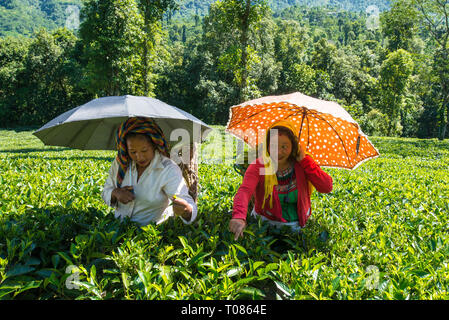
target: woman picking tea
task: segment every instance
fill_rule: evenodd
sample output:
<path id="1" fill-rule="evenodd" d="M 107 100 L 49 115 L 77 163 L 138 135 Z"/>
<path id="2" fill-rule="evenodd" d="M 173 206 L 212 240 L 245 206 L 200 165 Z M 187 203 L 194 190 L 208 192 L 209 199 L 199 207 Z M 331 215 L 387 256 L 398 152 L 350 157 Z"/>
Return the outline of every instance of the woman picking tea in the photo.
<path id="1" fill-rule="evenodd" d="M 255 199 L 252 214 L 259 216 L 264 221 L 276 226 L 288 226 L 297 231 L 304 226 L 311 213 L 311 193 L 314 187 L 318 192 L 325 193 L 331 192 L 333 184 L 332 178 L 320 168 L 310 155 L 306 154 L 305 150 L 294 133 L 295 131 L 291 124 L 285 121 L 274 123 L 267 131 L 263 144 L 263 155 L 248 166 L 241 185 L 234 198 L 232 217 L 229 224 L 229 230 L 234 233 L 235 240 L 242 236 L 246 225 L 248 205 L 253 195 Z"/>
<path id="2" fill-rule="evenodd" d="M 172 216 L 179 216 L 185 224 L 189 224 L 195 220 L 197 213 L 197 207 L 195 202 L 189 194 L 181 170 L 178 165 L 169 158 L 168 146 L 162 131 L 152 119 L 140 117 L 134 117 L 127 120 L 117 130 L 116 139 L 118 152 L 110 168 L 108 177 L 105 183 L 102 197 L 106 204 L 115 208 L 115 218 L 121 218 L 128 217 L 142 226 L 154 222 L 158 224 L 163 222 Z"/>

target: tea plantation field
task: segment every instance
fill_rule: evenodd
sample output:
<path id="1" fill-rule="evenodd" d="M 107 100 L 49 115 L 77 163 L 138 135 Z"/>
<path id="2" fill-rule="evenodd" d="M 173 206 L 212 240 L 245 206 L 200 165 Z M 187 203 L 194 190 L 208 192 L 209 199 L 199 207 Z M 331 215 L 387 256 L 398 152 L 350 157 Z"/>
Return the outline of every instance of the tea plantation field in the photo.
<path id="1" fill-rule="evenodd" d="M 312 197 L 312 215 L 302 235 L 271 229 L 251 217 L 243 239 L 235 241 L 227 229 L 234 195 L 242 179 L 232 168 L 232 157 L 227 157 L 225 163 L 217 163 L 214 152 L 221 143 L 224 127 L 216 127 L 215 136 L 202 146 L 204 158 L 199 167 L 199 182 L 201 186 L 198 202 L 198 219 L 191 225 L 185 225 L 178 219 L 172 219 L 163 225 L 140 228 L 129 221 L 121 223 L 114 218 L 112 210 L 103 203 L 100 195 L 114 152 L 83 151 L 45 146 L 28 131 L 0 130 L 0 299 L 449 299 L 449 141 L 371 137 L 381 154 L 379 158 L 366 162 L 353 171 L 325 169 L 334 179 L 334 188 L 331 194 L 314 193 Z"/>

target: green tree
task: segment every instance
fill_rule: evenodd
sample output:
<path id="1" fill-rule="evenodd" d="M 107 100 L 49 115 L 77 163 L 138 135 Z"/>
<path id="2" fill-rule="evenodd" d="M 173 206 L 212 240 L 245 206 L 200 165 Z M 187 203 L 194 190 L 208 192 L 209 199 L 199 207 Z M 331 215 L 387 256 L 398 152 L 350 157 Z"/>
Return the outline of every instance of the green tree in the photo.
<path id="1" fill-rule="evenodd" d="M 313 96 L 317 95 L 318 88 L 317 87 L 318 84 L 316 80 L 317 72 L 313 68 L 308 65 L 304 63 L 294 63 L 289 69 L 285 76 L 285 80 L 283 83 L 283 87 L 286 92 L 294 92 L 298 91 L 304 94 Z"/>
<path id="2" fill-rule="evenodd" d="M 23 71 L 25 67 L 25 61 L 28 50 L 30 39 L 23 37 L 6 37 L 4 38 L 0 38 L 0 125 L 6 127 L 13 124 L 17 124 L 20 113 L 17 110 L 17 102 L 20 85 L 20 75 Z"/>
<path id="3" fill-rule="evenodd" d="M 279 20 L 277 22 L 277 26 L 274 41 L 274 48 L 276 59 L 281 65 L 281 69 L 279 79 L 279 92 L 299 91 L 304 92 L 306 89 L 310 94 L 316 90 L 311 88 L 314 75 L 313 69 L 306 65 L 304 60 L 308 44 L 309 45 L 310 41 L 307 28 L 301 27 L 299 22 L 294 20 Z M 307 72 L 304 77 L 300 76 L 302 71 Z"/>
<path id="4" fill-rule="evenodd" d="M 315 69 L 326 71 L 326 72 L 331 69 L 333 59 L 337 54 L 337 47 L 324 38 L 321 38 L 318 42 L 314 44 L 314 50 L 312 54 L 311 60 L 312 66 Z"/>
<path id="5" fill-rule="evenodd" d="M 0 49 L 0 55 L 8 62 L 0 71 L 3 91 L 0 95 L 0 107 L 3 119 L 2 123 L 18 125 L 40 125 L 84 101 L 89 97 L 78 85 L 81 75 L 80 67 L 76 58 L 77 37 L 68 29 L 57 29 L 52 34 L 43 29 L 36 33 L 33 39 L 27 40 L 19 39 L 23 44 L 13 41 L 5 41 L 9 45 L 7 50 Z M 8 55 L 14 53 L 14 58 Z"/>
<path id="6" fill-rule="evenodd" d="M 252 87 L 250 92 L 255 93 L 259 91 L 258 96 L 272 94 L 278 90 L 280 83 L 279 79 L 282 68 L 282 64 L 277 61 L 275 50 L 276 45 L 275 40 L 276 36 L 280 31 L 275 21 L 269 16 L 265 16 L 260 23 L 260 27 L 253 33 L 254 41 L 254 47 L 259 58 L 259 63 L 251 69 L 248 75 Z"/>
<path id="7" fill-rule="evenodd" d="M 80 78 L 79 69 L 77 63 L 73 60 L 72 55 L 75 48 L 77 39 L 72 32 L 65 29 L 58 29 L 51 34 L 43 30 L 36 34 L 30 45 L 25 62 L 25 67 L 24 71 L 21 75 L 21 90 L 18 96 L 21 102 L 18 106 L 21 117 L 21 124 L 42 124 L 46 122 L 67 110 L 76 106 L 83 99 L 83 95 L 77 87 L 77 82 Z"/>
<path id="8" fill-rule="evenodd" d="M 142 44 L 143 49 L 142 56 L 142 62 L 143 66 L 142 70 L 143 84 L 143 95 L 150 95 L 154 89 L 151 84 L 155 82 L 150 79 L 154 76 L 151 70 L 151 61 L 156 53 L 159 46 L 160 39 L 162 30 L 161 25 L 162 20 L 165 13 L 175 10 L 177 7 L 176 1 L 172 0 L 138 0 L 139 7 L 142 13 L 144 21 L 144 35 L 142 39 L 143 43 Z"/>
<path id="9" fill-rule="evenodd" d="M 390 122 L 388 133 L 390 135 L 397 135 L 402 133 L 401 118 L 401 113 L 405 107 L 405 98 L 408 92 L 408 88 L 410 83 L 410 77 L 412 73 L 414 65 L 413 60 L 410 53 L 402 49 L 400 49 L 387 55 L 387 59 L 383 63 L 381 68 L 379 84 L 381 97 L 381 111 L 386 115 L 388 115 Z"/>
<path id="10" fill-rule="evenodd" d="M 273 54 L 275 25 L 267 18 L 262 15 L 262 1 L 251 1 L 247 46 L 242 45 L 242 20 L 239 9 L 245 8 L 246 1 L 218 1 L 211 6 L 209 14 L 203 18 L 202 33 L 196 38 L 194 33 L 182 48 L 177 45 L 170 48 L 172 62 L 163 69 L 158 82 L 157 95 L 192 112 L 207 122 L 225 124 L 229 114 L 229 107 L 240 102 L 248 97 L 253 97 L 277 89 L 276 82 L 279 70 Z M 246 63 L 242 63 L 242 54 L 246 60 Z M 267 30 L 261 29 L 263 24 Z M 246 56 L 241 53 L 246 51 Z"/>
<path id="11" fill-rule="evenodd" d="M 391 9 L 381 14 L 380 19 L 382 32 L 388 39 L 387 47 L 390 52 L 396 51 L 401 48 L 408 51 L 411 51 L 413 40 L 417 35 L 419 25 L 418 20 L 418 13 L 416 8 L 409 0 L 395 0 L 392 5 Z"/>
<path id="12" fill-rule="evenodd" d="M 79 33 L 84 49 L 83 58 L 86 62 L 85 70 L 86 74 L 85 86 L 88 91 L 99 96 L 107 96 L 127 94 L 134 94 L 139 95 L 143 93 L 143 73 L 141 59 L 142 55 L 143 19 L 139 12 L 136 0 L 85 0 L 81 13 L 81 23 Z"/>
<path id="13" fill-rule="evenodd" d="M 413 0 L 412 2 L 418 9 L 420 20 L 427 30 L 436 47 L 433 63 L 434 72 L 438 80 L 434 84 L 434 88 L 437 95 L 437 106 L 439 118 L 439 131 L 438 138 L 442 140 L 447 136 L 449 120 L 449 69 L 448 65 L 449 57 L 449 2 L 438 0 Z"/>
<path id="14" fill-rule="evenodd" d="M 260 61 L 255 48 L 251 46 L 250 37 L 250 33 L 257 31 L 262 19 L 268 12 L 269 8 L 265 0 L 223 0 L 218 1 L 211 5 L 209 16 L 205 21 L 205 24 L 211 24 L 214 31 L 221 34 L 217 37 L 222 39 L 227 38 L 228 40 L 221 44 L 223 51 L 220 55 L 221 67 L 223 70 L 231 72 L 238 87 L 238 93 L 239 101 L 243 101 L 250 97 L 250 85 L 251 79 L 248 78 L 252 66 Z M 206 36 L 211 31 L 207 30 Z"/>

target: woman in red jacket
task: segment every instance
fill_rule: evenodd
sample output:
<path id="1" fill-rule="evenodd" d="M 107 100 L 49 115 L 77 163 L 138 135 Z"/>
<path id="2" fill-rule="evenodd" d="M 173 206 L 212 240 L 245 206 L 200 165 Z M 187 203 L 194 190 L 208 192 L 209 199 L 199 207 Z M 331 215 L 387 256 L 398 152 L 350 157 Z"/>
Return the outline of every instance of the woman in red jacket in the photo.
<path id="1" fill-rule="evenodd" d="M 263 155 L 248 166 L 244 176 L 243 181 L 234 198 L 232 217 L 229 224 L 229 230 L 234 233 L 236 240 L 243 235 L 243 231 L 246 226 L 246 221 L 248 205 L 253 195 L 255 199 L 253 212 L 271 224 L 280 226 L 287 225 L 298 230 L 306 224 L 311 212 L 311 203 L 310 198 L 313 187 L 320 193 L 329 193 L 332 189 L 332 178 L 317 165 L 310 155 L 306 154 L 304 148 L 298 141 L 293 128 L 288 122 L 282 121 L 272 126 L 267 132 L 264 145 Z M 270 132 L 273 128 L 277 134 L 277 138 L 270 145 Z M 277 146 L 277 159 L 273 159 L 276 153 Z"/>

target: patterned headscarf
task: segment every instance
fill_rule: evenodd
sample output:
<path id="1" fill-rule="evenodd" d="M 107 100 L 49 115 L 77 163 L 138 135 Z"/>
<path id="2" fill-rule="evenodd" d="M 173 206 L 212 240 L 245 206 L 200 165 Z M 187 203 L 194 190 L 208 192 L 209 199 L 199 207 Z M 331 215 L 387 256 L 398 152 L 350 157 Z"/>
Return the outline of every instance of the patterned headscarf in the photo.
<path id="1" fill-rule="evenodd" d="M 116 133 L 116 141 L 118 153 L 116 158 L 119 164 L 119 168 L 117 176 L 117 186 L 120 187 L 131 160 L 128 154 L 126 140 L 127 133 L 137 133 L 149 136 L 159 152 L 165 156 L 169 157 L 169 148 L 161 128 L 151 118 L 139 117 L 132 117 L 121 124 Z"/>

